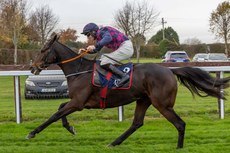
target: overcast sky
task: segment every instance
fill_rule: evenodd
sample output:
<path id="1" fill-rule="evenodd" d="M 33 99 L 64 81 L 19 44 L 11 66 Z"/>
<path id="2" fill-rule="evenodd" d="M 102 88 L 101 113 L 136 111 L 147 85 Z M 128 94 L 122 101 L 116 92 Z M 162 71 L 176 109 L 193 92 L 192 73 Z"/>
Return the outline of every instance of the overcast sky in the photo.
<path id="1" fill-rule="evenodd" d="M 225 0 L 146 0 L 156 11 L 160 13 L 157 22 L 155 26 L 152 30 L 148 32 L 147 39 L 149 39 L 152 35 L 156 34 L 157 31 L 162 28 L 161 22 L 161 18 L 164 18 L 166 22 L 165 27 L 171 26 L 178 34 L 182 44 L 185 40 L 191 38 L 195 38 L 199 39 L 203 43 L 208 43 L 219 42 L 215 38 L 214 34 L 209 31 L 209 19 L 212 11 L 216 9 L 218 5 Z M 71 28 L 76 29 L 79 36 L 79 40 L 85 41 L 85 36 L 80 34 L 85 24 L 90 22 L 94 22 L 100 25 L 107 25 L 114 26 L 114 16 L 117 10 L 123 7 L 126 1 L 127 0 L 29 0 L 27 1 L 33 5 L 32 9 L 40 6 L 46 4 L 52 9 L 53 13 L 57 15 L 60 21 L 58 27 L 58 28 L 62 29 Z M 136 0 L 128 0 L 131 2 Z"/>

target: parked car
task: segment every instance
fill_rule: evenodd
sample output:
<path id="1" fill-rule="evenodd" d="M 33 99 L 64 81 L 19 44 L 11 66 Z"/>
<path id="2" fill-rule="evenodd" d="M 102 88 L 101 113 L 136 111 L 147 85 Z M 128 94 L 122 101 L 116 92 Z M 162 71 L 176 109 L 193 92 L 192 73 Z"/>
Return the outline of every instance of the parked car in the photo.
<path id="1" fill-rule="evenodd" d="M 195 55 L 192 60 L 194 62 L 204 62 L 205 60 L 206 59 L 207 59 L 208 54 L 206 53 L 199 53 L 195 54 Z"/>
<path id="2" fill-rule="evenodd" d="M 40 75 L 38 76 L 30 76 L 26 79 L 25 84 L 24 95 L 26 99 L 30 99 L 49 98 L 67 98 L 69 93 L 68 88 L 67 81 L 64 75 Z"/>
<path id="3" fill-rule="evenodd" d="M 227 57 L 224 53 L 209 53 L 207 56 L 207 58 L 205 58 L 205 61 L 210 62 L 225 62 L 229 61 Z"/>
<path id="4" fill-rule="evenodd" d="M 184 51 L 167 51 L 165 55 L 164 57 L 163 55 L 163 59 L 162 62 L 190 62 L 190 60 L 186 52 Z"/>

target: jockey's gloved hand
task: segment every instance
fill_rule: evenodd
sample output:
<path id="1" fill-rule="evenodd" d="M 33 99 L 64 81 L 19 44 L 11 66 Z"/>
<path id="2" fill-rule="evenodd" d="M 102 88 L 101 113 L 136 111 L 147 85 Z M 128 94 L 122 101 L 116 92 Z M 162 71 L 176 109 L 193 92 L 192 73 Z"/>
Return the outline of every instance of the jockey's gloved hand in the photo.
<path id="1" fill-rule="evenodd" d="M 89 54 L 93 54 L 97 52 L 96 49 L 97 48 L 93 45 L 91 45 L 87 47 L 87 49 L 89 52 Z"/>
<path id="2" fill-rule="evenodd" d="M 95 51 L 95 46 L 93 45 L 91 45 L 87 47 L 87 51 L 88 49 L 91 53 L 94 49 Z"/>
<path id="3" fill-rule="evenodd" d="M 81 48 L 78 50 L 78 54 L 80 54 L 86 51 L 86 49 L 85 48 Z"/>

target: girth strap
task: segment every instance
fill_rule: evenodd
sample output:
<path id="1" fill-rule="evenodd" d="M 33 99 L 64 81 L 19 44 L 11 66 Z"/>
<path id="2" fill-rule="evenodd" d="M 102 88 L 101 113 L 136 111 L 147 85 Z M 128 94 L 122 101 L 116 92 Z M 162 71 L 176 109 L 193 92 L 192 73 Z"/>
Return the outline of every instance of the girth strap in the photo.
<path id="1" fill-rule="evenodd" d="M 100 103 L 100 108 L 105 109 L 106 107 L 106 98 L 108 87 L 108 83 L 106 86 L 101 89 L 100 98 L 101 96 Z M 108 72 L 106 76 L 106 80 L 107 78 L 108 82 L 111 78 L 112 77 L 112 73 L 110 72 Z"/>

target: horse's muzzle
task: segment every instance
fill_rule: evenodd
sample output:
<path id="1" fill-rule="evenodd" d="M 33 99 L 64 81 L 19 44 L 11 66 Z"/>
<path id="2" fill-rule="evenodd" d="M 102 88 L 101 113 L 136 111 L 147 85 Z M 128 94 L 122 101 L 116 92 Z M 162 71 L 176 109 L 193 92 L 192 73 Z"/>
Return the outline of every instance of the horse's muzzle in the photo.
<path id="1" fill-rule="evenodd" d="M 35 66 L 31 66 L 30 69 L 32 74 L 37 75 L 39 75 L 42 69 L 38 68 L 40 67 Z"/>

